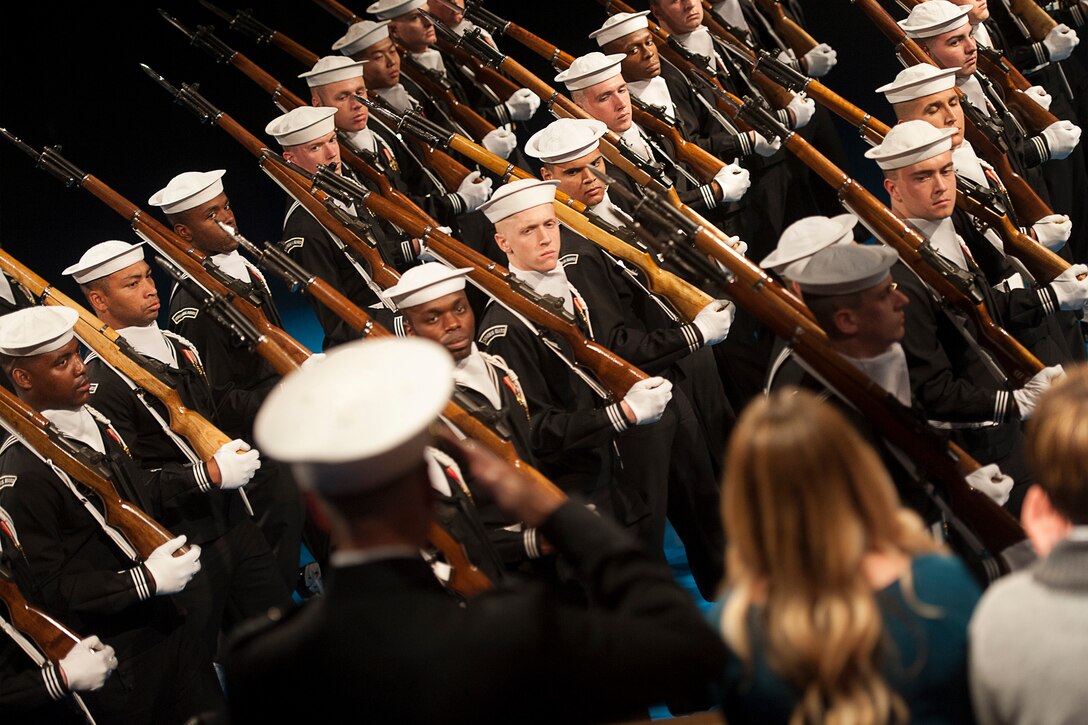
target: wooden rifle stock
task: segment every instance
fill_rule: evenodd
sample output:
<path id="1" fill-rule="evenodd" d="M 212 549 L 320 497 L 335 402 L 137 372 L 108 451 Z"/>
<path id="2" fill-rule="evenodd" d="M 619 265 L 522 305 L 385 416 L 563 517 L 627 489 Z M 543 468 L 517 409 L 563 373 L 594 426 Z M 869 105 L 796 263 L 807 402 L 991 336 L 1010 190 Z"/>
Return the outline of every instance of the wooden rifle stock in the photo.
<path id="1" fill-rule="evenodd" d="M 1024 534 L 1015 520 L 986 495 L 970 487 L 964 479 L 964 475 L 978 469 L 979 465 L 958 449 L 942 441 L 923 420 L 830 347 L 825 333 L 810 316 L 801 315 L 781 297 L 770 293 L 772 282 L 763 270 L 753 265 L 738 268 L 725 278 L 703 258 L 695 258 L 695 263 L 706 266 L 711 272 L 699 275 L 711 282 L 712 276 L 739 305 L 749 310 L 779 337 L 788 342 L 795 351 L 827 385 L 841 393 L 883 436 L 929 472 L 946 496 L 953 511 L 970 526 L 995 555 L 1024 540 Z M 665 254 L 674 254 L 685 247 L 665 243 L 659 239 L 658 243 Z M 656 223 L 663 229 L 676 229 L 675 224 L 662 216 L 663 220 Z M 999 559 L 998 566 L 1007 571 L 1007 563 Z M 650 204 L 643 212 L 654 210 Z M 693 253 L 677 255 L 686 258 Z"/>
<path id="2" fill-rule="evenodd" d="M 226 60 L 271 95 L 274 103 L 285 112 L 306 104 L 303 99 L 295 94 L 241 52 L 235 52 Z M 448 190 L 454 191 L 471 171 L 451 157 L 424 144 L 415 144 L 414 148 L 422 157 L 430 169 L 436 172 Z M 341 157 L 344 163 L 361 173 L 367 174 L 370 167 L 353 151 L 346 144 L 340 143 Z M 384 181 L 378 181 L 382 194 L 401 203 L 414 207 L 421 213 L 425 213 L 412 200 L 398 191 L 383 177 Z"/>
<path id="3" fill-rule="evenodd" d="M 666 137 L 673 145 L 674 152 L 678 158 L 690 166 L 704 183 L 710 183 L 718 172 L 726 167 L 726 163 L 701 147 L 684 139 L 675 123 L 665 120 L 653 112 L 641 106 L 632 97 L 632 110 L 635 121 L 644 128 L 656 134 Z M 562 70 L 568 68 L 574 58 L 561 50 L 558 54 L 553 54 L 555 67 Z"/>
<path id="4" fill-rule="evenodd" d="M 1027 223 L 1033 223 L 1043 217 L 1053 213 L 1026 181 L 1016 173 L 1005 151 L 992 141 L 982 129 L 968 116 L 965 120 L 965 135 L 980 156 L 993 165 L 1015 205 L 1018 216 Z M 905 65 L 915 65 L 921 63 L 936 64 L 915 40 L 908 38 L 888 13 L 874 0 L 851 0 L 895 47 L 895 51 Z M 961 94 L 961 103 L 966 103 L 965 97 Z"/>
<path id="5" fill-rule="evenodd" d="M 435 45 L 443 52 L 448 54 L 462 64 L 470 68 L 478 81 L 483 84 L 502 101 L 506 100 L 520 88 L 503 75 L 481 63 L 477 58 L 458 47 L 439 37 Z"/>
<path id="6" fill-rule="evenodd" d="M 3 136 L 36 160 L 39 166 L 71 185 L 79 185 L 130 222 L 134 230 L 163 254 L 169 257 L 191 277 L 207 290 L 227 301 L 261 333 L 261 342 L 256 349 L 275 367 L 283 360 L 300 362 L 310 355 L 309 351 L 283 330 L 271 324 L 258 307 L 249 297 L 251 290 L 248 286 L 224 281 L 209 272 L 204 266 L 208 261 L 204 253 L 178 237 L 159 222 L 150 217 L 144 217 L 141 210 L 93 175 L 84 173 L 60 155 L 58 148 L 47 148 L 39 153 L 3 129 Z M 145 66 L 145 71 L 155 75 L 162 84 L 166 81 Z M 228 117 L 214 119 L 221 123 L 234 122 Z"/>
<path id="7" fill-rule="evenodd" d="M 879 239 L 897 251 L 902 261 L 913 269 L 925 283 L 950 305 L 975 321 L 978 331 L 979 341 L 996 359 L 1007 374 L 1021 387 L 1043 368 L 1042 364 L 1024 347 L 993 321 L 982 302 L 975 302 L 939 271 L 922 251 L 928 247 L 928 242 L 917 232 L 896 216 L 863 187 L 836 167 L 818 151 L 796 133 L 791 133 L 784 143 L 801 160 L 836 190 L 842 203 L 858 216 Z"/>
<path id="8" fill-rule="evenodd" d="M 111 480 L 102 472 L 72 453 L 64 446 L 55 441 L 53 435 L 60 437 L 49 421 L 5 388 L 0 388 L 0 414 L 6 427 L 59 469 L 94 492 L 103 504 L 105 521 L 122 533 L 142 559 L 146 559 L 151 552 L 174 537 L 138 507 L 120 497 Z M 189 549 L 183 547 L 173 556 L 179 556 Z"/>
<path id="9" fill-rule="evenodd" d="M 509 285 L 514 278 L 506 269 L 422 220 L 409 214 L 380 196 L 369 194 L 363 203 L 375 213 L 389 220 L 409 233 L 424 240 L 431 251 L 453 266 L 470 268 L 469 278 L 497 301 L 539 326 L 550 330 L 562 337 L 570 344 L 579 363 L 592 370 L 617 399 L 622 399 L 631 385 L 647 377 L 642 371 L 600 345 L 586 338 L 573 322 L 521 295 Z"/>
<path id="10" fill-rule="evenodd" d="M 711 296 L 676 275 L 661 268 L 652 255 L 614 236 L 598 226 L 585 216 L 587 206 L 557 189 L 555 207 L 558 218 L 569 227 L 615 256 L 637 267 L 646 275 L 650 289 L 666 298 L 683 317 L 689 321 L 714 300 Z M 517 179 L 534 178 L 528 173 L 458 134 L 454 134 L 449 141 L 450 148 L 471 159 L 500 177 Z"/>
<path id="11" fill-rule="evenodd" d="M 1070 266 L 1067 262 L 1019 230 L 1007 214 L 999 213 L 993 206 L 982 203 L 965 193 L 956 193 L 956 204 L 968 214 L 981 220 L 1001 236 L 1009 252 L 1020 259 L 1040 282 L 1048 282 Z M 881 143 L 891 128 L 886 124 L 848 101 L 816 80 L 806 79 L 805 91 L 813 98 L 851 124 L 858 128 L 863 137 L 875 145 Z M 1014 205 L 1016 200 L 1010 192 Z M 1031 195 L 1038 199 L 1032 190 Z"/>
<path id="12" fill-rule="evenodd" d="M 802 27 L 786 14 L 779 0 L 756 0 L 756 6 L 769 16 L 775 31 L 791 49 L 799 60 L 807 53 L 817 46 L 818 42 Z M 710 4 L 704 0 L 704 13 L 713 12 Z"/>
<path id="13" fill-rule="evenodd" d="M 1032 41 L 1039 42 L 1043 41 L 1052 29 L 1057 26 L 1057 22 L 1047 14 L 1045 10 L 1033 0 L 1010 0 L 1009 5 L 1011 12 L 1023 22 L 1029 33 Z"/>
<path id="14" fill-rule="evenodd" d="M 336 18 L 349 26 L 355 23 L 364 21 L 366 18 L 357 16 L 348 8 L 335 0 L 314 0 L 315 3 L 327 11 Z"/>
<path id="15" fill-rule="evenodd" d="M 1018 17 L 1027 29 L 1028 35 L 1037 42 L 1041 42 L 1059 24 L 1034 0 L 1009 0 L 1009 9 Z"/>
<path id="16" fill-rule="evenodd" d="M 62 293 L 12 257 L 8 252 L 0 249 L 0 269 L 37 297 L 42 304 L 63 306 L 74 310 L 80 315 L 75 327 L 76 335 L 89 347 L 97 352 L 105 362 L 162 402 L 168 410 L 170 428 L 187 439 L 202 460 L 208 460 L 230 439 L 198 412 L 185 406 L 176 391 L 149 370 L 127 355 L 118 344 L 118 333 L 76 302 Z"/>
<path id="17" fill-rule="evenodd" d="M 992 206 L 968 194 L 957 192 L 957 205 L 969 214 L 994 230 L 1003 240 L 1006 253 L 1019 259 L 1031 273 L 1038 284 L 1047 284 L 1070 267 L 1069 263 L 1015 226 L 1006 214 L 1001 214 Z"/>
<path id="18" fill-rule="evenodd" d="M 792 94 L 769 78 L 761 73 L 751 73 L 749 77 L 753 84 L 766 99 L 772 108 L 777 110 L 785 108 L 792 100 Z M 712 12 L 704 12 L 704 23 L 710 32 L 722 42 L 750 55 L 752 52 L 751 48 L 730 31 Z"/>
<path id="19" fill-rule="evenodd" d="M 977 68 L 1001 89 L 1006 103 L 1024 126 L 1037 134 L 1059 119 L 1052 114 L 1023 92 L 1031 87 L 1031 83 L 998 51 L 978 45 Z M 910 8 L 925 0 L 898 0 L 904 8 Z M 871 7 L 864 12 L 872 18 L 874 12 Z M 867 4 L 875 4 L 875 0 L 863 0 Z M 927 61 L 932 63 L 927 54 L 925 54 Z M 886 23 L 880 28 L 884 31 Z M 899 28 L 900 35 L 904 32 Z"/>
<path id="20" fill-rule="evenodd" d="M 608 131 L 599 144 L 601 152 L 615 166 L 630 177 L 637 185 L 661 190 L 676 208 L 700 227 L 699 233 L 694 237 L 694 243 L 703 253 L 716 259 L 730 270 L 740 266 L 758 268 L 735 249 L 728 236 L 697 212 L 681 202 L 674 189 L 665 189 L 653 178 L 629 161 L 618 149 L 622 141 L 616 132 Z M 513 78 L 538 95 L 545 103 L 549 103 L 556 115 L 571 118 L 591 118 L 588 114 L 567 97 L 561 94 L 508 56 L 504 56 L 501 63 L 503 69 Z M 768 288 L 776 295 L 781 296 L 801 315 L 812 316 L 799 299 L 780 285 L 772 282 Z M 557 49 L 555 53 L 563 53 Z"/>
<path id="21" fill-rule="evenodd" d="M 380 252 L 367 241 L 334 216 L 325 205 L 326 195 L 321 191 L 311 189 L 310 185 L 293 171 L 273 162 L 269 155 L 262 155 L 259 160 L 260 167 L 267 173 L 291 196 L 300 202 L 328 231 L 362 256 L 368 263 L 372 279 L 383 289 L 395 285 L 399 279 L 399 273 L 382 258 Z"/>
<path id="22" fill-rule="evenodd" d="M 230 62 L 263 89 L 271 94 L 275 103 L 285 112 L 307 105 L 300 97 L 284 87 L 273 77 L 240 53 L 234 53 Z M 340 155 L 342 161 L 356 171 L 365 175 L 378 185 L 382 195 L 411 208 L 420 214 L 426 214 L 411 199 L 395 189 L 386 177 L 364 161 L 345 143 L 340 143 Z M 235 62 L 240 58 L 242 62 Z"/>
<path id="23" fill-rule="evenodd" d="M 0 598 L 6 604 L 12 626 L 32 641 L 47 659 L 55 663 L 60 662 L 82 638 L 53 617 L 29 604 L 13 581 L 5 576 L 0 575 Z"/>
<path id="24" fill-rule="evenodd" d="M 431 544 L 441 551 L 451 569 L 451 575 L 448 586 L 466 597 L 470 597 L 493 588 L 494 584 L 489 577 L 477 568 L 470 560 L 464 548 L 452 535 L 436 522 L 432 521 L 429 528 L 428 538 Z"/>
<path id="25" fill-rule="evenodd" d="M 401 70 L 406 75 L 437 101 L 443 104 L 452 117 L 460 124 L 477 140 L 481 140 L 489 133 L 496 129 L 493 125 L 474 110 L 457 99 L 453 91 L 437 79 L 410 57 L 407 53 L 403 53 Z"/>

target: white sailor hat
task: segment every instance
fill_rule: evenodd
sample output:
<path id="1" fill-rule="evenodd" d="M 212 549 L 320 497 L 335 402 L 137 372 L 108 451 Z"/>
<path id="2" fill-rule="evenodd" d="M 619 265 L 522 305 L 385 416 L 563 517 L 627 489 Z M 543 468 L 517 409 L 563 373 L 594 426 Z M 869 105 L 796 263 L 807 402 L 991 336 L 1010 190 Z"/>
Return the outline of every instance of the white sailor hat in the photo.
<path id="1" fill-rule="evenodd" d="M 905 102 L 955 88 L 955 78 L 958 68 L 938 68 L 927 63 L 921 63 L 903 69 L 892 82 L 877 88 L 877 92 L 883 93 L 889 103 L 893 104 Z"/>
<path id="2" fill-rule="evenodd" d="M 575 91 L 583 89 L 612 78 L 620 73 L 620 64 L 626 56 L 622 53 L 606 55 L 595 51 L 576 58 L 568 68 L 555 76 L 554 81 L 564 83 L 569 91 Z"/>
<path id="3" fill-rule="evenodd" d="M 464 289 L 467 275 L 472 268 L 451 268 L 436 262 L 428 262 L 411 268 L 404 273 L 396 285 L 387 288 L 386 292 L 399 309 L 417 306 Z"/>
<path id="4" fill-rule="evenodd" d="M 560 182 L 555 180 L 544 181 L 531 178 L 517 180 L 502 186 L 492 195 L 490 199 L 478 208 L 493 224 L 524 210 L 545 204 L 550 205 L 554 202 L 556 189 Z"/>
<path id="5" fill-rule="evenodd" d="M 70 266 L 63 270 L 62 274 L 71 275 L 77 284 L 81 284 L 105 277 L 144 259 L 143 241 L 132 244 L 117 240 L 110 240 L 95 245 L 88 249 L 76 264 Z"/>
<path id="6" fill-rule="evenodd" d="M 332 349 L 325 359 L 287 375 L 265 401 L 255 419 L 255 439 L 262 452 L 275 459 L 294 464 L 299 483 L 304 488 L 332 494 L 377 489 L 421 464 L 423 449 L 430 439 L 428 429 L 448 402 L 453 388 L 453 359 L 444 347 L 423 337 L 355 341 Z"/>
<path id="7" fill-rule="evenodd" d="M 426 0 L 380 0 L 367 7 L 366 12 L 374 16 L 379 20 L 385 20 L 395 18 L 420 8 L 426 4 Z"/>
<path id="8" fill-rule="evenodd" d="M 221 180 L 226 172 L 222 169 L 205 172 L 184 172 L 171 179 L 167 186 L 155 193 L 147 202 L 151 205 L 160 207 L 165 214 L 173 214 L 189 210 L 213 199 L 225 191 Z"/>
<path id="9" fill-rule="evenodd" d="M 865 157 L 875 160 L 882 170 L 894 170 L 915 164 L 951 150 L 952 146 L 951 137 L 958 132 L 956 128 L 938 128 L 923 120 L 910 120 L 892 127 L 881 144 L 866 151 Z"/>
<path id="10" fill-rule="evenodd" d="M 852 244 L 827 247 L 814 254 L 801 269 L 791 278 L 799 284 L 803 293 L 822 295 L 836 295 L 849 294 L 869 289 L 880 283 L 898 259 L 896 251 L 884 245 L 868 245 Z"/>
<path id="11" fill-rule="evenodd" d="M 334 119 L 337 109 L 332 107 L 301 106 L 276 118 L 266 126 L 265 132 L 273 136 L 282 146 L 287 147 L 303 144 L 331 133 L 336 129 Z"/>
<path id="12" fill-rule="evenodd" d="M 0 353 L 14 357 L 27 357 L 55 351 L 67 344 L 74 336 L 74 327 L 79 317 L 76 311 L 67 307 L 51 305 L 28 307 L 0 317 Z"/>
<path id="13" fill-rule="evenodd" d="M 599 29 L 592 33 L 587 37 L 597 40 L 598 45 L 602 47 L 612 41 L 634 32 L 648 27 L 647 16 L 650 10 L 631 13 L 620 12 L 610 16 Z"/>
<path id="14" fill-rule="evenodd" d="M 760 262 L 760 266 L 773 269 L 781 275 L 787 267 L 793 272 L 795 264 L 806 262 L 815 253 L 830 246 L 854 243 L 853 230 L 859 219 L 852 214 L 842 214 L 834 217 L 818 216 L 805 217 L 793 223 L 784 230 L 774 251 Z M 792 279 L 793 275 L 784 275 Z"/>
<path id="15" fill-rule="evenodd" d="M 897 23 L 909 38 L 922 39 L 933 37 L 951 31 L 969 23 L 968 15 L 971 10 L 971 5 L 957 5 L 947 0 L 927 0 L 916 5 L 912 8 L 907 18 Z"/>
<path id="16" fill-rule="evenodd" d="M 351 56 L 364 50 L 384 39 L 388 38 L 388 20 L 377 22 L 367 20 L 351 24 L 346 34 L 333 43 L 331 50 L 337 51 L 346 56 Z"/>
<path id="17" fill-rule="evenodd" d="M 607 124 L 595 119 L 560 118 L 536 133 L 529 139 L 524 148 L 525 155 L 539 159 L 546 164 L 555 164 L 564 163 L 581 157 L 591 152 L 599 146 L 599 139 L 608 132 Z"/>
<path id="18" fill-rule="evenodd" d="M 363 64 L 367 61 L 355 61 L 343 55 L 334 56 L 330 55 L 320 58 L 310 71 L 301 74 L 297 77 L 306 79 L 307 86 L 311 88 L 321 86 L 340 81 L 361 78 L 363 74 Z"/>

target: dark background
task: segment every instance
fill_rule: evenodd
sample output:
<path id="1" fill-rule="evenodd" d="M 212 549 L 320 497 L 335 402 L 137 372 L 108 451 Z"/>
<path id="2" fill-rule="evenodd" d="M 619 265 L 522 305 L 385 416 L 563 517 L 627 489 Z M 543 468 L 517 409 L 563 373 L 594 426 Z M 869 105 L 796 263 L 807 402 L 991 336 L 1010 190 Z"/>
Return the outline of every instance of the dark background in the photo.
<path id="1" fill-rule="evenodd" d="M 283 193 L 261 172 L 252 156 L 219 128 L 202 124 L 191 112 L 179 106 L 137 67 L 145 62 L 174 84 L 199 83 L 202 95 L 262 139 L 264 126 L 279 113 L 265 93 L 232 66 L 220 65 L 157 15 L 155 3 L 29 3 L 18 10 L 7 8 L 0 24 L 0 125 L 36 148 L 60 144 L 67 159 L 85 172 L 93 174 L 140 207 L 158 215 L 146 200 L 179 172 L 227 168 L 225 182 L 242 232 L 256 243 L 279 237 L 286 202 Z M 68 188 L 11 145 L 0 140 L 0 245 L 43 277 L 82 302 L 77 287 L 60 273 L 92 245 L 108 239 L 137 240 L 126 221 L 84 190 Z M 872 89 L 890 80 L 899 69 L 888 44 L 846 0 L 802 0 L 811 34 L 838 50 L 838 65 L 824 80 L 831 88 L 884 121 L 889 120 L 890 108 Z M 587 37 L 607 16 L 594 0 L 510 2 L 487 1 L 487 8 L 577 55 L 597 48 Z M 273 45 L 260 45 L 229 27 L 194 0 L 166 0 L 160 5 L 186 26 L 213 25 L 219 38 L 254 61 L 304 98 L 306 85 L 295 77 L 306 69 Z M 346 27 L 319 6 L 306 0 L 255 3 L 245 0 L 258 20 L 323 55 Z M 321 339 L 304 300 L 275 286 L 290 332 L 316 350 Z M 878 183 L 874 166 L 859 156 L 864 146 L 853 129 L 841 126 L 853 169 L 871 189 Z M 550 82 L 554 73 L 514 41 L 499 38 L 499 46 Z M 357 14 L 364 13 L 369 0 L 345 2 Z M 221 0 L 217 4 L 231 13 L 240 6 Z M 898 18 L 905 14 L 892 6 L 891 13 Z"/>

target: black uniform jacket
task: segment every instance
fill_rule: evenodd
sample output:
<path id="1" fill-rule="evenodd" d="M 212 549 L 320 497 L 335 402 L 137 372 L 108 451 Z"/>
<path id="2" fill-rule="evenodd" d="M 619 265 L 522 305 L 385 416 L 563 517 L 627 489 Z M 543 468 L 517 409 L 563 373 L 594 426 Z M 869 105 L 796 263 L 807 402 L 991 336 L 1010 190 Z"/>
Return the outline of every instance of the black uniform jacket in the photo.
<path id="1" fill-rule="evenodd" d="M 594 605 L 588 611 L 567 606 L 542 585 L 500 588 L 476 597 L 462 607 L 443 592 L 424 563 L 413 559 L 383 560 L 332 571 L 327 595 L 278 624 L 238 642 L 226 666 L 234 720 L 239 723 L 302 719 L 312 714 L 313 700 L 296 696 L 297 691 L 321 691 L 329 700 L 348 702 L 371 722 L 425 723 L 582 722 L 614 718 L 698 686 L 721 671 L 723 644 L 700 620 L 688 597 L 673 584 L 667 569 L 654 563 L 634 542 L 573 501 L 560 508 L 542 527 L 544 534 L 574 566 Z"/>
<path id="2" fill-rule="evenodd" d="M 92 382 L 91 405 L 105 416 L 129 446 L 135 461 L 142 469 L 158 471 L 158 488 L 148 493 L 152 504 L 148 513 L 174 533 L 188 535 L 190 543 L 204 543 L 218 538 L 246 514 L 237 491 L 223 490 L 211 483 L 204 463 L 199 460 L 188 460 L 177 444 L 166 435 L 147 407 L 151 405 L 165 422 L 171 420 L 167 408 L 153 396 L 136 392 L 96 354 L 87 357 L 88 375 Z M 166 338 L 174 348 L 180 367 L 175 370 L 154 360 L 149 361 L 179 394 L 184 405 L 206 417 L 212 416 L 212 393 L 199 358 L 195 350 L 167 333 Z"/>
<path id="3" fill-rule="evenodd" d="M 185 288 L 176 285 L 170 297 L 170 328 L 193 344 L 198 351 L 211 388 L 214 404 L 214 418 L 220 427 L 231 436 L 249 439 L 249 431 L 260 405 L 281 376 L 258 354 L 242 347 L 229 330 L 211 317 Z M 271 295 L 263 285 L 257 282 L 252 289 L 261 300 L 260 309 L 273 325 L 283 326 Z"/>

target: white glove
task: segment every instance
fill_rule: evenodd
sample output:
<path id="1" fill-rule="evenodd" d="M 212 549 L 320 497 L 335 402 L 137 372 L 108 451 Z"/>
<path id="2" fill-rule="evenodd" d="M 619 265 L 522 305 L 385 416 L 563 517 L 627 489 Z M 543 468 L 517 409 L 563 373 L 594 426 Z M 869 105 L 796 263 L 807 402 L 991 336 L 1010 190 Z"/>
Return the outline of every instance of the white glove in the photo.
<path id="1" fill-rule="evenodd" d="M 651 377 L 635 383 L 628 391 L 623 400 L 631 410 L 636 419 L 636 426 L 655 422 L 661 418 L 671 397 L 672 383 L 660 377 Z"/>
<path id="2" fill-rule="evenodd" d="M 1046 141 L 1050 151 L 1049 160 L 1061 160 L 1067 158 L 1078 144 L 1081 133 L 1081 129 L 1070 121 L 1062 120 L 1053 123 L 1041 132 Z"/>
<path id="3" fill-rule="evenodd" d="M 794 119 L 793 130 L 799 130 L 808 124 L 815 112 L 816 105 L 814 101 L 803 94 L 794 94 L 793 98 L 787 106 L 788 110 L 792 111 Z"/>
<path id="4" fill-rule="evenodd" d="M 240 488 L 251 479 L 261 464 L 258 451 L 252 448 L 245 442 L 239 439 L 235 439 L 223 445 L 213 456 L 220 470 L 220 488 L 228 490 Z"/>
<path id="5" fill-rule="evenodd" d="M 1084 264 L 1073 264 L 1051 282 L 1050 286 L 1058 300 L 1060 308 L 1065 311 L 1077 311 L 1085 309 L 1088 304 L 1088 278 L 1078 281 L 1077 276 L 1088 274 L 1088 267 Z"/>
<path id="6" fill-rule="evenodd" d="M 751 185 L 749 170 L 742 167 L 735 162 L 724 166 L 714 177 L 712 181 L 719 185 L 721 192 L 721 201 L 726 202 L 731 202 L 739 200 Z"/>
<path id="7" fill-rule="evenodd" d="M 466 211 L 473 211 L 483 204 L 489 199 L 492 192 L 493 180 L 489 178 L 483 178 L 479 171 L 473 171 L 465 177 L 459 186 L 456 193 L 463 199 Z"/>
<path id="8" fill-rule="evenodd" d="M 755 131 L 749 131 L 749 137 L 753 147 L 753 151 L 760 156 L 769 157 L 778 151 L 781 147 L 781 138 L 775 137 L 772 141 L 768 141 L 763 135 Z"/>
<path id="9" fill-rule="evenodd" d="M 517 121 L 526 121 L 533 117 L 540 105 L 540 98 L 530 90 L 526 88 L 520 88 L 511 95 L 503 104 L 506 108 L 511 118 Z"/>
<path id="10" fill-rule="evenodd" d="M 1042 86 L 1034 85 L 1025 90 L 1024 94 L 1030 98 L 1045 110 L 1049 110 L 1052 101 L 1052 97 Z"/>
<path id="11" fill-rule="evenodd" d="M 1014 481 L 1010 476 L 1003 474 L 997 464 L 989 464 L 967 475 L 966 480 L 970 487 L 983 493 L 999 505 L 1004 505 L 1008 500 Z"/>
<path id="12" fill-rule="evenodd" d="M 1068 58 L 1079 41 L 1077 34 L 1068 26 L 1063 23 L 1052 28 L 1042 42 L 1047 51 L 1051 61 L 1061 61 Z"/>
<path id="13" fill-rule="evenodd" d="M 155 595 L 165 595 L 180 592 L 201 568 L 199 559 L 201 551 L 199 545 L 192 545 L 189 551 L 178 557 L 174 557 L 173 553 L 185 544 L 187 537 L 183 535 L 161 545 L 152 552 L 143 563 L 150 572 L 154 580 L 156 588 Z"/>
<path id="14" fill-rule="evenodd" d="M 1033 224 L 1032 229 L 1038 242 L 1052 251 L 1058 251 L 1064 246 L 1070 235 L 1072 226 L 1070 218 L 1063 214 L 1052 214 L 1043 217 Z"/>
<path id="15" fill-rule="evenodd" d="M 76 643 L 72 650 L 58 663 L 68 689 L 72 691 L 92 691 L 101 688 L 118 663 L 114 650 L 111 646 L 103 644 L 97 636 L 91 636 Z"/>
<path id="16" fill-rule="evenodd" d="M 1064 371 L 1061 365 L 1057 365 L 1050 367 L 1046 367 L 1038 373 L 1021 388 L 1013 391 L 1012 394 L 1019 408 L 1022 419 L 1026 420 L 1032 415 L 1040 397 L 1048 390 L 1053 381 L 1064 375 Z"/>
<path id="17" fill-rule="evenodd" d="M 715 300 L 702 309 L 697 315 L 692 324 L 700 330 L 705 346 L 712 346 L 724 340 L 727 336 L 735 315 L 735 307 L 732 302 L 725 300 Z"/>
<path id="18" fill-rule="evenodd" d="M 823 76 L 833 68 L 837 62 L 837 52 L 829 45 L 825 43 L 820 43 L 804 54 L 802 60 L 803 66 L 806 71 L 808 76 L 818 78 Z"/>
<path id="19" fill-rule="evenodd" d="M 326 353 L 314 353 L 300 364 L 300 369 L 307 369 L 319 363 L 326 358 Z"/>
<path id="20" fill-rule="evenodd" d="M 516 148 L 517 142 L 516 136 L 510 131 L 502 128 L 498 128 L 489 132 L 482 140 L 482 145 L 490 152 L 505 159 Z"/>

